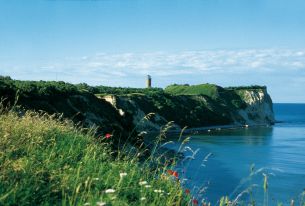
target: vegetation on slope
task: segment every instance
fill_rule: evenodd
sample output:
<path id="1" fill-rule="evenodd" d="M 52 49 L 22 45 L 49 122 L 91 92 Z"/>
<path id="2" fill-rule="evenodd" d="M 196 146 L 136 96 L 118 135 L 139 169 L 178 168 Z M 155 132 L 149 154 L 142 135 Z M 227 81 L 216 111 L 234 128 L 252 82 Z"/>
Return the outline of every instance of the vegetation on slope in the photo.
<path id="1" fill-rule="evenodd" d="M 197 85 L 171 85 L 165 88 L 165 92 L 175 95 L 200 95 L 207 96 L 212 99 L 220 103 L 221 104 L 228 106 L 231 110 L 244 108 L 247 106 L 246 105 L 242 98 L 236 93 L 234 89 L 228 89 L 212 84 L 201 84 Z"/>
<path id="2" fill-rule="evenodd" d="M 208 83 L 206 84 L 190 85 L 186 84 L 182 85 L 175 84 L 167 86 L 164 91 L 171 94 L 176 95 L 204 95 L 208 96 L 213 99 L 218 99 L 222 97 L 224 97 L 225 94 L 234 92 L 240 90 L 251 90 L 262 89 L 266 89 L 266 86 L 259 86 L 257 85 L 249 86 L 229 87 L 223 88 L 214 84 L 210 84 Z"/>
<path id="3" fill-rule="evenodd" d="M 140 164 L 138 160 L 139 154 L 114 156 L 109 145 L 112 140 L 110 136 L 102 137 L 96 137 L 94 131 L 77 128 L 69 121 L 64 122 L 46 114 L 40 115 L 29 111 L 22 115 L 15 112 L 2 110 L 0 117 L 0 205 L 107 205 L 178 205 L 185 204 L 179 181 L 165 173 L 166 167 L 151 167 L 150 163 L 153 159 Z"/>
<path id="4" fill-rule="evenodd" d="M 100 100 L 93 94 L 89 92 L 80 90 L 75 85 L 63 82 L 47 81 L 23 81 L 13 80 L 9 78 L 0 78 L 0 97 L 5 105 L 12 105 L 16 103 L 26 110 L 43 111 L 49 114 L 61 114 L 66 118 L 73 120 L 75 124 L 80 124 L 85 127 L 98 126 L 101 134 L 104 131 L 110 131 L 115 133 L 117 138 L 120 136 L 127 137 L 134 126 L 129 122 L 125 119 L 122 119 L 115 109 L 108 102 Z"/>
<path id="5" fill-rule="evenodd" d="M 20 96 L 31 96 L 32 98 L 41 97 L 47 98 L 60 96 L 58 95 L 64 96 L 72 94 L 79 94 L 80 92 L 76 86 L 72 84 L 67 83 L 60 81 L 25 81 L 13 80 L 9 77 L 1 77 L 0 80 L 0 93 L 2 96 L 7 95 L 9 95 L 9 97 L 15 97 L 18 90 Z"/>

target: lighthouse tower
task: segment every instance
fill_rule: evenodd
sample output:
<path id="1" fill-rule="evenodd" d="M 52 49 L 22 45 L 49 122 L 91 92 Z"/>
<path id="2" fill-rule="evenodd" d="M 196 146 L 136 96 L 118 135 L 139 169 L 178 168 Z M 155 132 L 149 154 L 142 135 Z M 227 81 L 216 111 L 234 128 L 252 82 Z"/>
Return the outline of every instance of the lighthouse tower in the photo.
<path id="1" fill-rule="evenodd" d="M 151 76 L 149 75 L 147 75 L 147 79 L 146 82 L 147 88 L 151 88 Z"/>

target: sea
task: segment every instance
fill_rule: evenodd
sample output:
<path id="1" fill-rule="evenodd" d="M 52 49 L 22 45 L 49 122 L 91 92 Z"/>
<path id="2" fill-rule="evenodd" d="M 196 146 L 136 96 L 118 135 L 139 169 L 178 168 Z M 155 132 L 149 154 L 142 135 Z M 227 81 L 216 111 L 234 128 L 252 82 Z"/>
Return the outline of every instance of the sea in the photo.
<path id="1" fill-rule="evenodd" d="M 218 205 L 220 197 L 228 196 L 231 201 L 244 202 L 255 201 L 255 205 L 278 205 L 278 203 L 289 206 L 292 200 L 298 205 L 305 193 L 305 104 L 273 104 L 275 116 L 278 123 L 272 126 L 265 126 L 231 129 L 211 130 L 194 135 L 190 135 L 190 140 L 181 147 L 181 141 L 177 141 L 177 136 L 170 139 L 175 143 L 167 144 L 166 147 L 177 151 L 180 149 L 184 154 L 184 158 L 178 162 L 176 169 L 179 173 L 179 178 L 183 187 L 191 191 L 191 197 L 199 200 L 199 202 L 209 202 L 213 205 Z"/>

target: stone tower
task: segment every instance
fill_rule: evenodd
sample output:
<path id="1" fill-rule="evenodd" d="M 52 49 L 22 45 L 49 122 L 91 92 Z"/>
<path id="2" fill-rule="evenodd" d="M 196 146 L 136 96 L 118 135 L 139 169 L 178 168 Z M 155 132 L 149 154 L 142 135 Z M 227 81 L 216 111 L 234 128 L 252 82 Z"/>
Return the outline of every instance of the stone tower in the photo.
<path id="1" fill-rule="evenodd" d="M 147 81 L 146 82 L 147 88 L 151 88 L 151 76 L 149 75 L 147 75 Z"/>

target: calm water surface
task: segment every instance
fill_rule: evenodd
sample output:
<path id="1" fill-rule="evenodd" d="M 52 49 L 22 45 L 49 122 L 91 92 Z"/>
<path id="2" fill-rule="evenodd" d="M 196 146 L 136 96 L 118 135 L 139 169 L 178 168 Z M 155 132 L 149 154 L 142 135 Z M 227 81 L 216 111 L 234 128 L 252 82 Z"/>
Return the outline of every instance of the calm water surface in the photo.
<path id="1" fill-rule="evenodd" d="M 257 205 L 261 205 L 264 199 L 263 180 L 263 173 L 268 175 L 269 182 L 268 195 L 269 205 L 276 205 L 278 200 L 286 204 L 292 199 L 298 199 L 305 187 L 305 104 L 274 104 L 274 109 L 277 120 L 282 122 L 270 127 L 262 127 L 228 130 L 213 131 L 198 135 L 191 135 L 191 141 L 187 144 L 193 151 L 198 150 L 194 160 L 186 160 L 180 163 L 177 169 L 181 175 L 181 178 L 185 178 L 185 186 L 191 189 L 192 193 L 200 199 L 204 198 L 215 204 L 221 196 L 228 195 L 233 199 L 239 194 L 251 186 L 253 187 L 253 196 L 257 201 Z M 255 165 L 256 174 L 249 179 L 251 164 Z M 180 144 L 177 143 L 166 146 L 177 150 Z M 185 156 L 191 155 L 191 151 L 186 151 Z M 243 195 L 243 199 L 249 198 L 249 195 Z M 210 154 L 208 160 L 204 161 L 205 157 Z"/>

